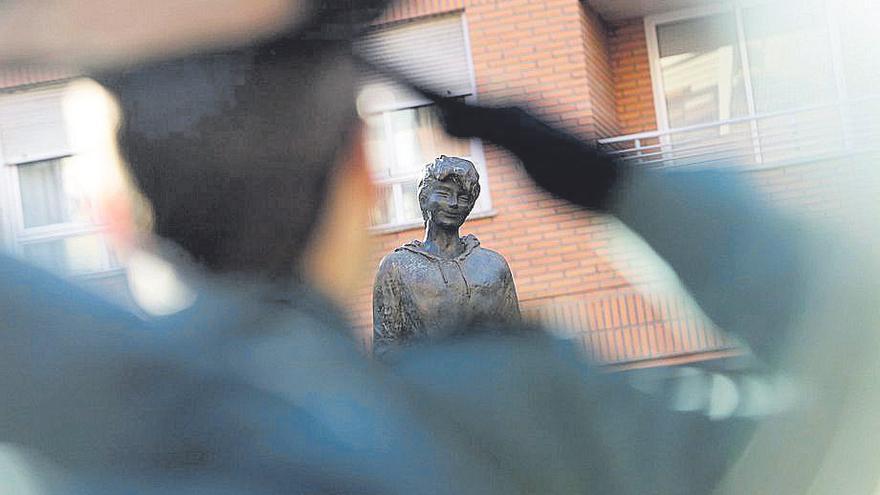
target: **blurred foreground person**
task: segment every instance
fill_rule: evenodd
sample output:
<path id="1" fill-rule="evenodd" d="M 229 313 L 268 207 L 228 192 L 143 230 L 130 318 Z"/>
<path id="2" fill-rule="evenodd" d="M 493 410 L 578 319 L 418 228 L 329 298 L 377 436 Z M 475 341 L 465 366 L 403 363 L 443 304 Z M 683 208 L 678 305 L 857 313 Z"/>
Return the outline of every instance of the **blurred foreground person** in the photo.
<path id="1" fill-rule="evenodd" d="M 438 99 L 451 134 L 480 137 L 513 151 L 538 184 L 565 199 L 619 217 L 669 262 L 712 320 L 741 337 L 761 360 L 766 378 L 738 382 L 719 374 L 658 370 L 608 375 L 583 362 L 569 345 L 535 333 L 503 338 L 477 335 L 402 352 L 394 369 L 362 357 L 339 308 L 345 306 L 366 245 L 366 214 L 373 198 L 354 103 L 354 61 L 349 40 L 335 37 L 336 23 L 302 31 L 258 40 L 238 48 L 203 48 L 184 56 L 167 56 L 102 73 L 99 79 L 117 97 L 123 114 L 119 140 L 133 179 L 151 209 L 155 255 L 171 261 L 192 296 L 170 315 L 145 324 L 74 291 L 67 284 L 10 261 L 4 273 L 0 309 L 11 316 L 0 335 L 0 380 L 5 407 L 0 408 L 0 439 L 39 453 L 56 467 L 44 480 L 49 493 L 603 493 L 870 493 L 876 483 L 877 447 L 865 408 L 876 398 L 877 336 L 873 326 L 877 263 L 841 239 L 817 238 L 758 202 L 737 176 L 710 172 L 651 172 L 621 168 L 583 143 L 515 109 L 480 108 Z"/>

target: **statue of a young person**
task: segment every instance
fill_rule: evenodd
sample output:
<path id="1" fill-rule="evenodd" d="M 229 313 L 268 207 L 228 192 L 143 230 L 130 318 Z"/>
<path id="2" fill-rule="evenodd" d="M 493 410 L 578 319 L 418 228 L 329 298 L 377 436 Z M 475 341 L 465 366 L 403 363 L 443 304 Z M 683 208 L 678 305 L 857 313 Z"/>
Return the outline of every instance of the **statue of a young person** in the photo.
<path id="1" fill-rule="evenodd" d="M 373 350 L 380 357 L 391 348 L 417 340 L 446 337 L 476 323 L 498 326 L 517 322 L 520 315 L 515 287 L 508 264 L 500 254 L 482 247 L 474 235 L 459 236 L 459 229 L 471 211 L 480 192 L 479 175 L 473 163 L 464 159 L 442 155 L 426 166 L 424 176 L 419 184 L 418 197 L 426 227 L 425 240 L 406 243 L 382 259 L 375 280 L 373 296 Z"/>

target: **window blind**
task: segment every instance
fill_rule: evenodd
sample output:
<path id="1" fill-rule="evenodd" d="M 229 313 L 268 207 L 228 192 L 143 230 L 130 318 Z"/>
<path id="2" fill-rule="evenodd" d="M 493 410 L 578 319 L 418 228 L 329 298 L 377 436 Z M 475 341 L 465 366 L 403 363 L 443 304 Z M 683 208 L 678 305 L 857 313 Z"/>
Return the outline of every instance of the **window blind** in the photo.
<path id="1" fill-rule="evenodd" d="M 0 147 L 4 164 L 14 164 L 28 162 L 65 155 L 71 152 L 67 133 L 62 104 L 62 93 L 58 91 L 46 91 L 28 95 L 18 94 L 0 97 Z"/>
<path id="2" fill-rule="evenodd" d="M 363 37 L 356 48 L 367 58 L 404 74 L 417 83 L 446 96 L 464 96 L 472 93 L 472 74 L 462 15 L 456 14 L 375 29 Z M 365 72 L 361 76 L 362 88 L 382 91 L 384 98 L 383 104 L 393 106 L 394 102 L 413 104 L 421 99 L 377 74 Z"/>

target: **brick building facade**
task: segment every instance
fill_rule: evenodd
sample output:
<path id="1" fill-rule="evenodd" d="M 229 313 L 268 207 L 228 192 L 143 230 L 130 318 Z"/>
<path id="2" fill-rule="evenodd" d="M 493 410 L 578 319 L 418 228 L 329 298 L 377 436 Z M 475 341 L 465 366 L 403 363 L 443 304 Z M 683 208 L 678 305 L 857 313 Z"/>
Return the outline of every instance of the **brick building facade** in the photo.
<path id="1" fill-rule="evenodd" d="M 696 0 L 657 2 L 622 0 L 397 0 L 377 23 L 368 48 L 402 60 L 412 72 L 442 80 L 447 95 L 488 103 L 507 101 L 522 102 L 551 123 L 591 140 L 623 159 L 639 166 L 712 166 L 729 163 L 754 176 L 774 201 L 832 218 L 841 210 L 840 190 L 875 183 L 836 170 L 875 152 L 880 132 L 872 117 L 879 109 L 880 63 L 859 47 L 859 36 L 875 29 L 867 22 L 879 7 L 856 1 L 807 0 L 783 13 L 773 0 L 745 4 Z M 414 193 L 420 166 L 440 153 L 471 157 L 482 174 L 483 197 L 463 230 L 506 257 L 515 279 L 523 312 L 578 340 L 601 362 L 650 365 L 724 356 L 734 352 L 731 342 L 704 320 L 682 292 L 670 291 L 633 243 L 621 243 L 622 229 L 612 218 L 567 205 L 536 189 L 508 154 L 485 143 L 451 141 L 431 119 L 428 102 L 390 91 L 392 102 L 365 112 L 379 185 L 380 204 L 374 217 L 374 248 L 358 296 L 349 309 L 366 347 L 371 339 L 371 279 L 382 255 L 423 234 Z M 39 211 L 51 211 L 36 191 L 77 153 L 57 131 L 58 90 L 69 75 L 61 73 L 0 73 L 0 151 L 6 195 L 2 196 L 2 234 L 5 248 L 96 284 L 117 280 L 121 270 L 103 250 L 96 227 L 60 219 L 27 220 L 28 201 Z"/>
<path id="2" fill-rule="evenodd" d="M 835 191 L 852 185 L 830 179 L 833 161 L 872 151 L 831 138 L 815 145 L 817 122 L 834 122 L 820 129 L 822 138 L 842 132 L 860 118 L 845 108 L 851 95 L 844 89 L 877 80 L 880 71 L 876 65 L 858 74 L 845 64 L 849 53 L 859 51 L 855 43 L 848 46 L 840 32 L 871 28 L 858 20 L 864 7 L 843 6 L 821 1 L 806 1 L 795 15 L 777 2 L 759 2 L 753 7 L 697 1 L 655 2 L 552 0 L 399 0 L 379 23 L 378 30 L 429 22 L 439 16 L 461 16 L 466 27 L 477 99 L 483 102 L 521 101 L 550 122 L 586 138 L 595 139 L 626 160 L 652 167 L 736 162 L 759 182 L 774 202 L 827 215 L 834 209 Z M 505 152 L 485 145 L 483 154 L 493 212 L 467 222 L 462 231 L 476 234 L 485 245 L 502 253 L 510 262 L 524 312 L 581 340 L 589 352 L 603 362 L 652 364 L 729 355 L 732 343 L 703 319 L 683 294 L 662 289 L 646 291 L 657 279 L 638 254 L 617 242 L 621 231 L 612 219 L 561 203 L 535 189 Z M 420 227 L 376 233 L 372 267 L 385 252 L 422 235 Z M 366 343 L 370 338 L 370 283 L 366 281 L 354 313 Z M 791 53 L 807 46 L 826 59 L 820 64 Z M 836 80 L 821 91 L 800 91 L 812 79 Z M 767 26 L 768 18 L 782 27 Z M 870 105 L 877 104 L 868 91 Z"/>
<path id="3" fill-rule="evenodd" d="M 668 357 L 705 351 L 714 355 L 728 344 L 693 313 L 679 296 L 646 296 L 635 291 L 631 282 L 640 275 L 637 267 L 626 274 L 626 259 L 610 259 L 615 228 L 610 218 L 565 204 L 536 189 L 504 151 L 485 145 L 484 156 L 493 213 L 467 222 L 461 231 L 475 234 L 484 245 L 505 255 L 511 267 L 524 313 L 577 336 L 598 359 L 615 362 Z M 481 102 L 512 100 L 523 102 L 549 122 L 589 139 L 653 130 L 656 124 L 644 24 L 641 18 L 607 22 L 592 7 L 577 0 L 503 1 L 400 1 L 380 21 L 380 28 L 408 23 L 430 23 L 435 16 L 463 16 L 467 27 L 477 96 Z M 377 266 L 382 256 L 402 244 L 423 235 L 421 226 L 376 234 L 371 267 Z M 371 283 L 366 279 L 353 315 L 367 345 L 370 337 Z"/>

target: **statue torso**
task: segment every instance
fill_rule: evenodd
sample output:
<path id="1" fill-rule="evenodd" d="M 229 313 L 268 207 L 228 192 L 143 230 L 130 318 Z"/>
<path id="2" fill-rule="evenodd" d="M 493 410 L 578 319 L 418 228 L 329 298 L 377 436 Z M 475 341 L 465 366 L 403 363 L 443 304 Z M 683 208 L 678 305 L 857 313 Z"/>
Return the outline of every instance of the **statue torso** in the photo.
<path id="1" fill-rule="evenodd" d="M 400 307 L 374 308 L 388 312 L 385 322 L 399 329 L 399 339 L 443 337 L 470 323 L 485 321 L 504 321 L 518 315 L 517 303 L 511 274 L 506 262 L 499 254 L 479 246 L 479 242 L 473 235 L 462 238 L 465 248 L 462 254 L 452 259 L 442 258 L 426 251 L 421 242 L 415 241 L 398 248 L 383 261 L 377 281 L 377 289 L 380 284 L 394 285 L 388 288 L 399 296 L 386 303 Z M 381 297 L 374 304 L 385 305 Z"/>

